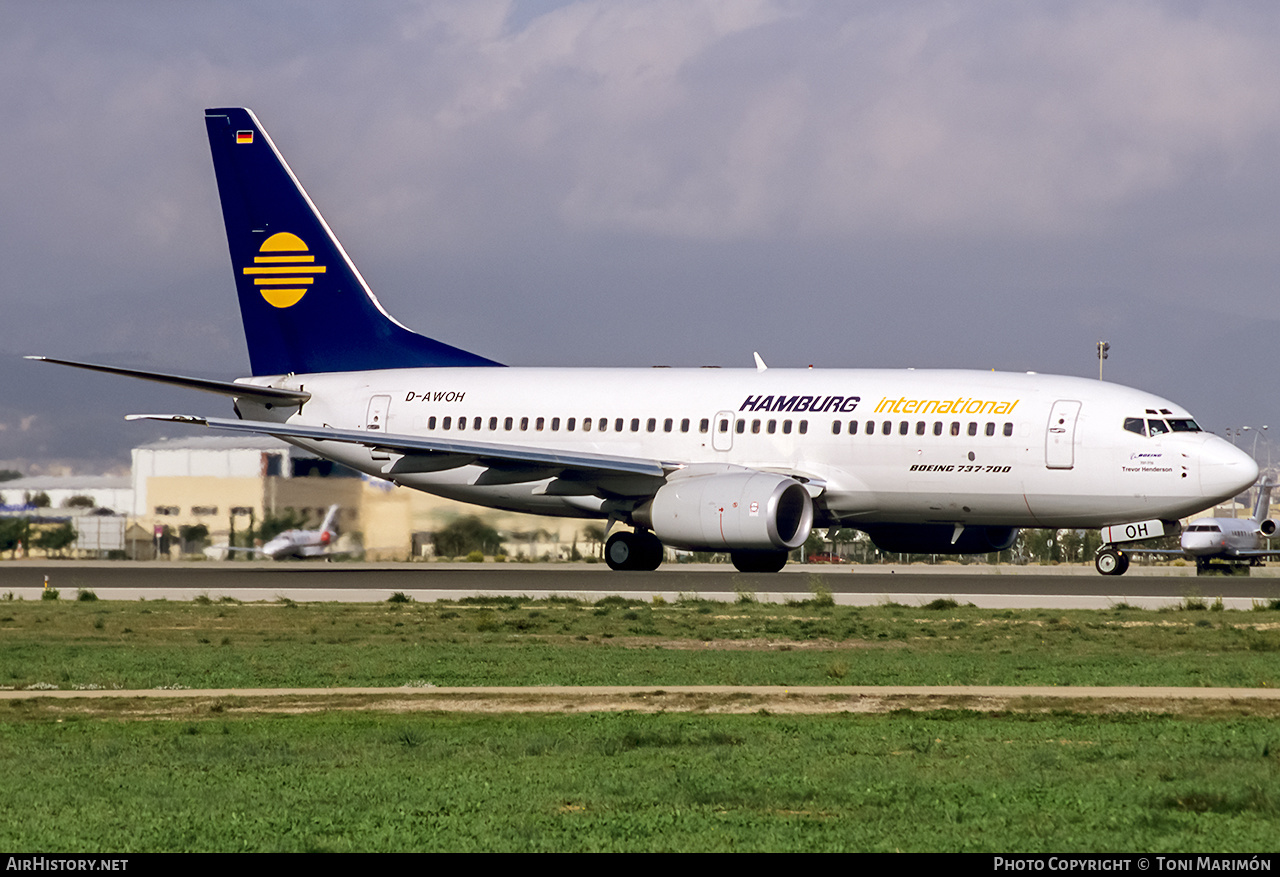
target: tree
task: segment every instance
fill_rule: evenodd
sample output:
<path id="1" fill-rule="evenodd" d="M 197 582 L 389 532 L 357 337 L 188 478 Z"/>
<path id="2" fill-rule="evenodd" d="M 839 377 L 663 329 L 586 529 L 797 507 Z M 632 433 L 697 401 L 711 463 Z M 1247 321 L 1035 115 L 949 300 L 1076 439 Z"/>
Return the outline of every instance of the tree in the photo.
<path id="1" fill-rule="evenodd" d="M 179 527 L 179 534 L 181 542 L 181 550 L 185 553 L 192 553 L 204 547 L 209 535 L 208 527 L 202 523 L 192 525 L 183 525 Z"/>
<path id="2" fill-rule="evenodd" d="M 50 497 L 44 491 L 40 491 L 33 496 L 29 496 L 28 504 L 37 508 L 46 508 L 50 507 L 51 503 Z"/>
<path id="3" fill-rule="evenodd" d="M 60 555 L 76 541 L 78 534 L 70 522 L 66 521 L 58 525 L 40 530 L 32 540 L 32 545 L 52 554 L 55 553 Z"/>
<path id="4" fill-rule="evenodd" d="M 584 539 L 591 547 L 591 552 L 593 556 L 600 556 L 600 547 L 604 541 L 604 529 L 601 525 L 593 524 L 587 524 L 580 530 Z"/>
<path id="5" fill-rule="evenodd" d="M 11 559 L 16 556 L 17 550 L 29 536 L 30 524 L 28 519 L 22 518 L 0 518 L 0 552 L 11 551 Z"/>
<path id="6" fill-rule="evenodd" d="M 288 530 L 305 528 L 309 516 L 289 506 L 279 513 L 265 512 L 262 522 L 258 529 L 257 535 L 264 543 L 269 541 L 279 534 Z"/>
<path id="7" fill-rule="evenodd" d="M 4 469 L 0 469 L 0 482 L 15 480 L 23 477 L 22 473 L 16 470 Z"/>
<path id="8" fill-rule="evenodd" d="M 432 541 L 437 556 L 457 557 L 466 555 L 477 550 L 487 555 L 498 554 L 501 549 L 501 539 L 496 530 L 486 524 L 478 516 L 468 516 L 457 519 L 433 535 Z"/>
<path id="9" fill-rule="evenodd" d="M 74 495 L 63 501 L 62 506 L 66 508 L 93 508 L 97 505 L 92 497 L 85 495 Z"/>

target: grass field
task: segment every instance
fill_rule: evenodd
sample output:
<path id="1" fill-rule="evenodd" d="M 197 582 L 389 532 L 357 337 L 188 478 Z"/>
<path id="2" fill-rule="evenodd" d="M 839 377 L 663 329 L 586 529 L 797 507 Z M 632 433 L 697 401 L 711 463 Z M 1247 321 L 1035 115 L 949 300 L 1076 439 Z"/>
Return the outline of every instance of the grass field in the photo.
<path id="1" fill-rule="evenodd" d="M 405 716 L 355 713 L 227 718 L 215 714 L 163 722 L 44 721 L 39 706 L 12 707 L 0 730 L 7 790 L 0 802 L 0 846 L 13 851 L 270 850 L 580 850 L 1273 851 L 1280 824 L 1280 735 L 1273 720 L 1244 718 L 1210 721 L 1164 716 L 1013 715 L 948 712 L 875 716 L 501 715 L 436 714 Z"/>
<path id="2" fill-rule="evenodd" d="M 708 850 L 1273 851 L 1280 832 L 1280 731 L 1273 714 L 1242 702 L 1206 712 L 1108 714 L 1105 705 L 1075 710 L 893 712 L 879 715 L 560 713 L 482 715 L 462 712 L 399 712 L 373 701 L 360 711 L 284 712 L 281 706 L 195 701 L 144 717 L 116 699 L 84 704 L 27 698 L 0 703 L 0 755 L 7 793 L 0 797 L 0 844 L 11 850 Z M 930 607 L 726 604 L 692 601 L 656 605 L 610 598 L 598 603 L 496 599 L 441 603 L 336 604 L 16 601 L 0 603 L 0 687 L 81 688 L 597 684 L 668 685 L 1029 684 L 1274 686 L 1280 683 L 1280 611 L 992 611 L 941 603 Z"/>
<path id="3" fill-rule="evenodd" d="M 1120 608 L 1111 611 L 983 610 L 948 603 L 927 607 L 683 602 L 658 606 L 613 597 L 593 603 L 505 598 L 433 603 L 336 604 L 16 601 L 0 603 L 0 687 L 158 687 L 391 686 L 425 682 L 438 685 L 753 684 L 1141 685 L 1255 687 L 1280 685 L 1280 611 L 1151 611 Z"/>

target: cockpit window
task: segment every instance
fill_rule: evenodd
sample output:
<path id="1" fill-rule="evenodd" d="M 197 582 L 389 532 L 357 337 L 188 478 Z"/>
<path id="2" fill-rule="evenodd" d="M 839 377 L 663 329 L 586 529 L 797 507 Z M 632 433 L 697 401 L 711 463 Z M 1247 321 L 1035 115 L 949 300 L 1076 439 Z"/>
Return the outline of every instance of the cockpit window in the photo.
<path id="1" fill-rule="evenodd" d="M 1145 426 L 1143 419 L 1136 417 L 1125 418 L 1124 425 L 1124 429 L 1139 435 L 1146 435 Z"/>
<path id="2" fill-rule="evenodd" d="M 1169 428 L 1163 420 L 1148 419 L 1147 423 L 1150 436 L 1155 436 L 1169 432 Z"/>
<path id="3" fill-rule="evenodd" d="M 1193 532 L 1221 532 L 1219 525 L 1192 525 L 1188 527 L 1188 531 Z"/>
<path id="4" fill-rule="evenodd" d="M 1169 418 L 1168 423 L 1173 432 L 1198 432 L 1202 430 L 1195 421 L 1189 418 L 1183 419 L 1179 419 Z"/>

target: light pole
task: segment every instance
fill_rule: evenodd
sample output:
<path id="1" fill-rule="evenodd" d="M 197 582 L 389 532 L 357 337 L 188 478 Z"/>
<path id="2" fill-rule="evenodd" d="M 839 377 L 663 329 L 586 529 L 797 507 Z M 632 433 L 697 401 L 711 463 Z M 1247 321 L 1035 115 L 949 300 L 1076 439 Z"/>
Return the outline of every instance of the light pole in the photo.
<path id="1" fill-rule="evenodd" d="M 1098 341 L 1096 345 L 1097 349 L 1097 354 L 1099 362 L 1099 380 L 1102 381 L 1103 361 L 1107 359 L 1110 346 L 1108 342 L 1104 341 Z"/>

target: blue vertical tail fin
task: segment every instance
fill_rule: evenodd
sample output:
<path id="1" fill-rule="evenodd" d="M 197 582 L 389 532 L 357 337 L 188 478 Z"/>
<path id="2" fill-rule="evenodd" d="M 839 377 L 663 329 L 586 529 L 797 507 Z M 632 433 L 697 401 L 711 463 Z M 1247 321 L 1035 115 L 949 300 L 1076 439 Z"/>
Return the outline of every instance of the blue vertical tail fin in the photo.
<path id="1" fill-rule="evenodd" d="M 499 363 L 412 332 L 386 313 L 252 112 L 243 108 L 206 109 L 205 117 L 253 375 L 439 366 L 495 366 Z"/>

